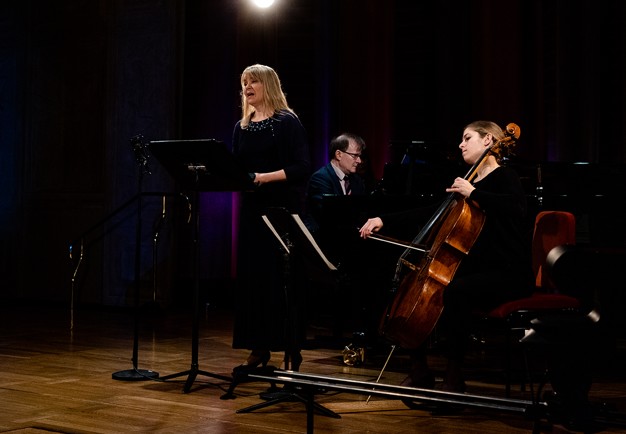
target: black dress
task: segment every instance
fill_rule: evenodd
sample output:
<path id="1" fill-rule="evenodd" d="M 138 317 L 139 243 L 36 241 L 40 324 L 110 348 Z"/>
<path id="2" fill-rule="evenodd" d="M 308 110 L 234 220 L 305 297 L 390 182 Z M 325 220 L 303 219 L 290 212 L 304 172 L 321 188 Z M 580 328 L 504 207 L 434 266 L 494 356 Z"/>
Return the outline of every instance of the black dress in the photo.
<path id="1" fill-rule="evenodd" d="M 306 132 L 297 116 L 287 111 L 282 111 L 270 118 L 259 122 L 251 122 L 246 129 L 242 129 L 239 121 L 235 126 L 233 136 L 233 151 L 247 171 L 261 173 L 271 172 L 284 169 L 288 181 L 270 183 L 260 186 L 257 190 L 241 192 L 237 239 L 237 268 L 233 338 L 233 348 L 243 348 L 253 350 L 281 351 L 286 349 L 287 333 L 297 331 L 297 338 L 302 340 L 304 327 L 300 320 L 295 325 L 287 324 L 283 255 L 279 243 L 261 218 L 268 207 L 283 207 L 294 213 L 300 213 L 303 209 L 305 189 L 310 170 L 310 158 Z M 289 298 L 290 306 L 297 306 L 298 294 Z"/>
<path id="2" fill-rule="evenodd" d="M 533 227 L 528 225 L 526 197 L 517 173 L 511 168 L 500 166 L 480 181 L 473 184 L 476 188 L 468 198 L 475 202 L 485 215 L 484 226 L 467 256 L 463 258 L 451 282 L 445 287 L 443 295 L 443 313 L 436 326 L 447 339 L 448 357 L 459 360 L 463 358 L 468 335 L 471 330 L 472 314 L 477 311 L 486 312 L 507 301 L 529 295 L 533 287 L 533 279 L 530 244 Z M 383 216 L 384 226 L 398 227 L 414 225 L 416 221 L 423 221 L 423 209 Z"/>
<path id="3" fill-rule="evenodd" d="M 469 199 L 476 202 L 485 215 L 485 222 L 482 230 L 466 258 L 462 260 L 454 277 L 444 291 L 444 311 L 440 322 L 449 339 L 449 358 L 462 359 L 465 351 L 472 315 L 475 311 L 486 312 L 505 302 L 528 296 L 534 287 L 530 246 L 532 227 L 528 225 L 526 198 L 517 174 L 513 169 L 500 166 L 482 180 L 475 183 L 475 188 Z"/>

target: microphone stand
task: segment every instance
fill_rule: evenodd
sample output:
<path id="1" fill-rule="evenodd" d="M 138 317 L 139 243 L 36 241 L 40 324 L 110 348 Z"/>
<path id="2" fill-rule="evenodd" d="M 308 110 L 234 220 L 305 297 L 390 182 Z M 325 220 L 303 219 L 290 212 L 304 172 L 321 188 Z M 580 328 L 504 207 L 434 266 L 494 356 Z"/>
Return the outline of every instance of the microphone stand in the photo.
<path id="1" fill-rule="evenodd" d="M 142 202 L 141 197 L 142 189 L 143 175 L 151 173 L 147 165 L 148 155 L 146 151 L 146 145 L 142 143 L 143 136 L 139 135 L 131 138 L 131 144 L 135 153 L 136 161 L 140 168 L 138 180 L 138 191 L 137 200 L 138 204 L 137 215 L 136 240 L 135 265 L 135 283 L 134 308 L 135 312 L 134 321 L 134 336 L 132 362 L 133 362 L 133 369 L 118 371 L 112 374 L 112 378 L 116 380 L 127 381 L 139 381 L 158 378 L 159 374 L 157 372 L 138 368 L 138 345 L 139 323 L 140 285 L 141 243 L 141 236 Z"/>

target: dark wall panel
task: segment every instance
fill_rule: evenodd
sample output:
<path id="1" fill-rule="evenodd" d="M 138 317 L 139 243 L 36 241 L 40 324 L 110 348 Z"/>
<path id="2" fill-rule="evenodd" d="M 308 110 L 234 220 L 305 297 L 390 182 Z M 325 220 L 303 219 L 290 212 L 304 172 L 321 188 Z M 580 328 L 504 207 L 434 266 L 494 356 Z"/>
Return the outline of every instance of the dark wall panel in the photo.
<path id="1" fill-rule="evenodd" d="M 363 136 L 368 144 L 369 176 L 379 181 L 394 141 L 423 140 L 451 159 L 458 159 L 457 147 L 463 126 L 474 119 L 489 118 L 503 124 L 516 121 L 522 130 L 517 159 L 533 171 L 538 162 L 613 164 L 618 175 L 626 160 L 626 83 L 626 3 L 616 0 L 601 3 L 528 0 L 453 2 L 320 0 L 278 1 L 275 9 L 258 12 L 245 0 L 186 0 L 0 1 L 0 201 L 2 285 L 5 296 L 67 301 L 70 295 L 70 278 L 76 259 L 69 261 L 69 245 L 84 236 L 85 258 L 80 278 L 79 301 L 118 305 L 128 303 L 134 282 L 138 191 L 177 194 L 176 185 L 156 160 L 149 159 L 150 173 L 141 177 L 129 139 L 141 133 L 146 139 L 216 138 L 230 144 L 233 126 L 239 115 L 239 73 L 250 63 L 268 63 L 279 72 L 290 103 L 302 119 L 309 135 L 314 166 L 326 163 L 326 147 L 331 137 L 347 129 Z M 167 196 L 167 222 L 156 256 L 152 233 L 164 207 L 160 194 L 144 197 L 140 249 L 143 296 L 149 297 L 154 289 L 153 276 L 159 275 L 159 294 L 168 301 L 189 290 L 175 285 L 176 278 L 190 279 L 189 227 L 185 222 L 186 203 L 182 196 Z M 213 224 L 203 224 L 201 263 L 202 280 L 229 278 L 233 227 L 231 195 L 203 196 L 204 217 Z M 593 217 L 581 221 L 614 222 L 614 218 Z M 603 232 L 602 245 L 611 243 Z"/>

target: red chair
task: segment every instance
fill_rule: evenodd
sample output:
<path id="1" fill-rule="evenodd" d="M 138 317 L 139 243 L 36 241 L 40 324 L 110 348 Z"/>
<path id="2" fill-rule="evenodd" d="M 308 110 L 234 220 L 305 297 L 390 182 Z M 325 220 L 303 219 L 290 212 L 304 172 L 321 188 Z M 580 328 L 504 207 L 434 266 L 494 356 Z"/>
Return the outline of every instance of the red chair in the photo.
<path id="1" fill-rule="evenodd" d="M 535 221 L 532 240 L 532 264 L 536 279 L 536 291 L 530 296 L 525 298 L 504 303 L 491 311 L 486 315 L 488 320 L 494 320 L 505 323 L 506 356 L 506 381 L 505 390 L 506 396 L 510 397 L 511 379 L 511 358 L 512 337 L 515 331 L 529 330 L 531 320 L 547 313 L 580 312 L 582 302 L 577 298 L 561 293 L 551 278 L 546 262 L 549 252 L 556 247 L 574 245 L 576 241 L 576 222 L 575 217 L 572 213 L 564 211 L 543 211 L 537 214 Z"/>

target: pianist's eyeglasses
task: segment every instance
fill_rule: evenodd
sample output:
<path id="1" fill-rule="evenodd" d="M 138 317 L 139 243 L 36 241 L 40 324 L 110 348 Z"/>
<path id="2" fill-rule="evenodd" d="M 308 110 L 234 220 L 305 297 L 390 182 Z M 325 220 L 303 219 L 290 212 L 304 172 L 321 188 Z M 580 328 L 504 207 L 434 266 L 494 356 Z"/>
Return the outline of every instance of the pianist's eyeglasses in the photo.
<path id="1" fill-rule="evenodd" d="M 344 153 L 351 156 L 352 158 L 356 160 L 357 158 L 361 158 L 362 156 L 362 154 L 358 153 L 353 153 L 340 150 L 340 152 Z"/>

